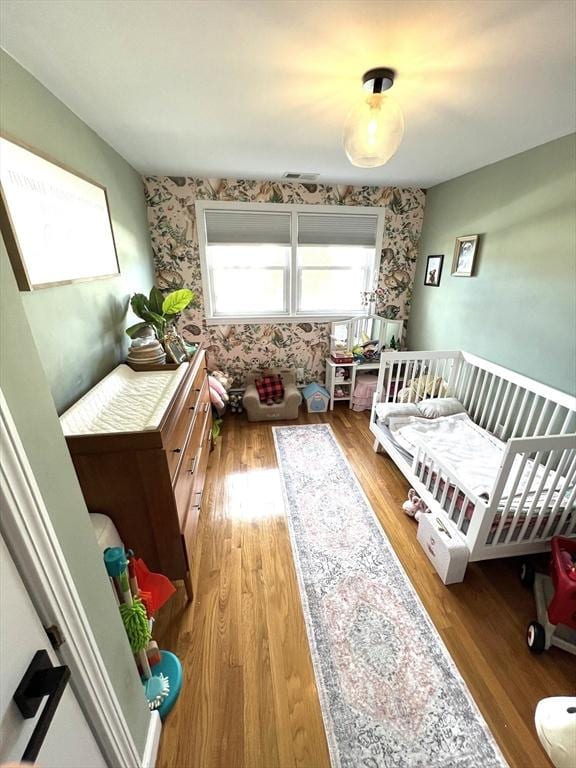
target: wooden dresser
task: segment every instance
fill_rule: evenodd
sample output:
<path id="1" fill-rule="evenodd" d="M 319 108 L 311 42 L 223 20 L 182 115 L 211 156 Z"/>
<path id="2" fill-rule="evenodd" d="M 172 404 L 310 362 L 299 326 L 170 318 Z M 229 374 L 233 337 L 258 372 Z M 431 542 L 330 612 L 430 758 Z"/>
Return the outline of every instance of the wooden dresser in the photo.
<path id="1" fill-rule="evenodd" d="M 143 559 L 151 570 L 161 572 L 173 580 L 184 580 L 189 601 L 193 599 L 197 527 L 211 442 L 212 419 L 205 356 L 200 349 L 169 393 L 168 401 L 157 416 L 158 424 L 131 431 L 106 431 L 106 422 L 101 420 L 97 430 L 78 435 L 78 428 L 70 430 L 70 415 L 82 401 L 61 417 L 67 442 L 88 509 L 108 515 L 114 522 L 125 545 Z M 142 381 L 135 378 L 144 375 L 124 368 L 127 390 L 128 408 L 139 409 L 138 384 Z M 98 403 L 96 388 L 81 399 L 87 400 L 93 412 Z M 130 400 L 130 381 L 134 382 L 135 396 Z"/>

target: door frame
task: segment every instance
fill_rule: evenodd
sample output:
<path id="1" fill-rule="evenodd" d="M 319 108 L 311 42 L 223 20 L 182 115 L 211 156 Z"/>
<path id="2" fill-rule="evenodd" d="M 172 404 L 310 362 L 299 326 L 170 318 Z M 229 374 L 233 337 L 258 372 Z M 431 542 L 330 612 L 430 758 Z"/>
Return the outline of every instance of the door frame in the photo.
<path id="1" fill-rule="evenodd" d="M 162 724 L 158 712 L 151 713 L 144 755 L 140 756 L 133 739 L 71 575 L 4 395 L 0 388 L 0 498 L 1 504 L 0 529 L 44 626 L 57 625 L 66 641 L 55 651 L 71 671 L 71 685 L 108 765 L 124 768 L 151 768 L 155 764 Z"/>

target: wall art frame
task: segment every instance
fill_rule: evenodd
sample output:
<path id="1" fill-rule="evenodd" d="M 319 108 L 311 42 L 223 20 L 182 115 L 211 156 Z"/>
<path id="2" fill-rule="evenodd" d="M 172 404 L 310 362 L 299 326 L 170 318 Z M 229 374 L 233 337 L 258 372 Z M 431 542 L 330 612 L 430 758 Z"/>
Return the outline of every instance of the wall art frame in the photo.
<path id="1" fill-rule="evenodd" d="M 430 255 L 427 257 L 426 270 L 424 278 L 424 286 L 439 287 L 442 273 L 444 254 L 439 255 Z"/>
<path id="2" fill-rule="evenodd" d="M 469 235 L 456 238 L 453 262 L 451 276 L 466 277 L 473 277 L 475 264 L 478 249 L 479 235 Z"/>
<path id="3" fill-rule="evenodd" d="M 120 274 L 120 270 L 106 187 L 7 134 L 0 134 L 0 226 L 19 289 L 25 291 L 67 284 L 114 277 Z"/>

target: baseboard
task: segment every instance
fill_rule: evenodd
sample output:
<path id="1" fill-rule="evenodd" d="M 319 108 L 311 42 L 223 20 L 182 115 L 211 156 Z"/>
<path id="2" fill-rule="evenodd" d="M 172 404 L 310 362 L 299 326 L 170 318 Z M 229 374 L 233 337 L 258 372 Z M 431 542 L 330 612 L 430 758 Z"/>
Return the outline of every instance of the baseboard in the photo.
<path id="1" fill-rule="evenodd" d="M 161 720 L 158 711 L 153 711 L 151 714 L 144 752 L 142 759 L 142 768 L 154 768 L 156 763 L 162 726 Z"/>

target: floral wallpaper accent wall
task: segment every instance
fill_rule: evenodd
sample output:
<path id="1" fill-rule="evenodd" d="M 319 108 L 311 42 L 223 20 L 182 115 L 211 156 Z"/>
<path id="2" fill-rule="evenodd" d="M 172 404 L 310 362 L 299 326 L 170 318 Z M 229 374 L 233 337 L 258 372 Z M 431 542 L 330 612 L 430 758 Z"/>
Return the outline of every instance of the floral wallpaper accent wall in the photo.
<path id="1" fill-rule="evenodd" d="M 194 204 L 196 200 L 337 205 L 386 207 L 385 224 L 379 283 L 384 290 L 384 298 L 377 311 L 390 318 L 408 319 L 419 239 L 422 225 L 425 195 L 421 189 L 341 186 L 224 179 L 218 180 L 181 177 L 145 177 L 144 182 L 158 287 L 162 289 L 190 288 L 197 293 L 197 306 L 181 315 L 178 331 L 191 343 L 203 341 L 207 348 L 209 368 L 221 368 L 234 376 L 237 385 L 241 385 L 246 372 L 254 368 L 277 367 L 304 368 L 306 380 L 322 380 L 324 375 L 324 359 L 328 355 L 330 324 L 318 322 L 259 324 L 205 325 L 199 247 Z"/>

